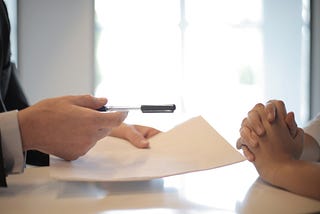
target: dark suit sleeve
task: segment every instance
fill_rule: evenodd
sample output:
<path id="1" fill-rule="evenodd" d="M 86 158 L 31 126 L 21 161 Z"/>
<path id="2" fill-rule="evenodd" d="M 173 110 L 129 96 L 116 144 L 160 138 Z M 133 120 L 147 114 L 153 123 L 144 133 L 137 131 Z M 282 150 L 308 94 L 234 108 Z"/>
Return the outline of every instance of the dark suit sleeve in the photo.
<path id="1" fill-rule="evenodd" d="M 4 167 L 4 164 L 2 150 L 1 135 L 1 129 L 0 131 L 0 187 L 7 187 L 6 179 L 6 175 Z"/>

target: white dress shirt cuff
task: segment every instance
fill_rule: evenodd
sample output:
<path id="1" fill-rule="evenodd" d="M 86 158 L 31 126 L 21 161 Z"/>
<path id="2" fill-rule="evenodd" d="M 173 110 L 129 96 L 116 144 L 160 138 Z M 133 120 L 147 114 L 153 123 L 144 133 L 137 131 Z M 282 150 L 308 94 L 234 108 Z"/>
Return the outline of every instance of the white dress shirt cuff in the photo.
<path id="1" fill-rule="evenodd" d="M 24 169 L 25 165 L 25 160 L 23 152 L 22 143 L 19 126 L 18 119 L 18 110 L 6 112 L 0 114 L 0 122 L 1 140 L 3 153 L 4 165 L 7 174 L 11 174 L 22 173 Z"/>

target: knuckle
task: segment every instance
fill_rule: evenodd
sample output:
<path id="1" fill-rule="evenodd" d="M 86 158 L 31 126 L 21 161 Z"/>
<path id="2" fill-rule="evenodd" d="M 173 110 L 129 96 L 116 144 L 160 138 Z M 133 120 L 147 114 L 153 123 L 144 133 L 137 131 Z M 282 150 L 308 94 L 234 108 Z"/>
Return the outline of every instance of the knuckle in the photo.
<path id="1" fill-rule="evenodd" d="M 240 130 L 240 134 L 242 141 L 247 138 L 247 133 L 245 129 L 246 128 L 241 128 Z"/>
<path id="2" fill-rule="evenodd" d="M 284 101 L 280 100 L 277 101 L 277 102 L 279 106 L 284 107 L 285 105 Z"/>
<path id="3" fill-rule="evenodd" d="M 257 103 L 254 107 L 254 109 L 263 109 L 265 106 L 261 103 Z"/>
<path id="4" fill-rule="evenodd" d="M 247 123 L 247 118 L 244 118 L 241 123 L 241 126 L 245 126 Z"/>
<path id="5" fill-rule="evenodd" d="M 85 94 L 75 95 L 73 96 L 84 97 L 88 97 L 88 98 L 93 96 L 87 93 L 83 93 Z"/>
<path id="6" fill-rule="evenodd" d="M 82 95 L 84 99 L 92 99 L 93 98 L 92 95 L 88 94 L 83 94 L 85 95 Z"/>
<path id="7" fill-rule="evenodd" d="M 255 112 L 255 110 L 254 109 L 250 110 L 247 114 L 248 116 L 254 114 Z"/>

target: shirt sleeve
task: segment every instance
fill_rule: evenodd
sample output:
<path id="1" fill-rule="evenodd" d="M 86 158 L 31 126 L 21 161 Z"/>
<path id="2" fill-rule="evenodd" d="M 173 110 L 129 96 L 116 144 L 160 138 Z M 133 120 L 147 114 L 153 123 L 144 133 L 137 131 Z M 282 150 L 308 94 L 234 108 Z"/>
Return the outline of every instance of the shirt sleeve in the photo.
<path id="1" fill-rule="evenodd" d="M 320 147 L 320 112 L 315 118 L 308 123 L 308 125 L 304 128 L 304 132 L 310 135 L 316 140 Z"/>
<path id="2" fill-rule="evenodd" d="M 23 154 L 22 144 L 19 126 L 18 119 L 18 110 L 0 113 L 0 122 L 1 138 L 2 148 L 4 163 L 4 167 L 7 174 L 12 174 L 21 173 L 24 171 L 25 163 L 24 152 Z"/>

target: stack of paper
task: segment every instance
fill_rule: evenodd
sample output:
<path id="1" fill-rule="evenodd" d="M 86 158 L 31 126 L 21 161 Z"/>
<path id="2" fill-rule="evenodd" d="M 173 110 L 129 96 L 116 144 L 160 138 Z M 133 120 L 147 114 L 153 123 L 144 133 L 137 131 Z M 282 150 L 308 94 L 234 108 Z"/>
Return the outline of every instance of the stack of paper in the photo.
<path id="1" fill-rule="evenodd" d="M 200 116 L 191 119 L 179 125 L 167 132 L 161 133 L 150 139 L 150 149 L 137 149 L 125 140 L 111 137 L 107 137 L 99 141 L 96 146 L 89 151 L 86 155 L 72 162 L 64 161 L 55 157 L 51 157 L 50 175 L 57 179 L 79 181 L 118 181 L 145 180 L 196 171 L 210 169 L 231 164 L 245 160 L 245 158 L 237 151 L 213 128 Z"/>

